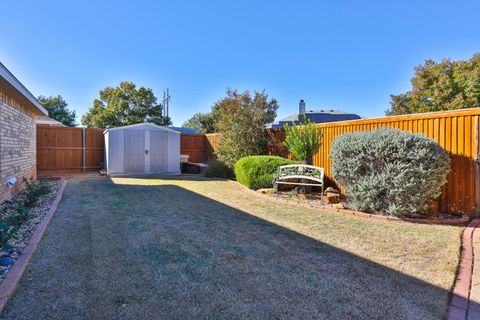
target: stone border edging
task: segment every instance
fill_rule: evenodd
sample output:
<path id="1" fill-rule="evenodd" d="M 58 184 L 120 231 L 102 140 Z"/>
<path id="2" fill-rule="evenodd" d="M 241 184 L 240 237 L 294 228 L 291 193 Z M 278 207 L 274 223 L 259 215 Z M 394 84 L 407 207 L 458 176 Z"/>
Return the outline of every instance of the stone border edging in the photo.
<path id="1" fill-rule="evenodd" d="M 24 272 L 45 232 L 47 227 L 53 216 L 63 196 L 64 191 L 68 181 L 64 180 L 58 191 L 55 199 L 52 203 L 48 212 L 47 213 L 37 226 L 29 241 L 18 258 L 14 263 L 4 279 L 0 284 L 0 313 L 4 310 L 10 297 L 11 297 L 17 287 L 20 280 Z"/>
<path id="2" fill-rule="evenodd" d="M 310 208 L 316 208 L 352 216 L 370 219 L 388 221 L 405 222 L 421 224 L 442 225 L 463 226 L 467 226 L 470 220 L 464 217 L 455 219 L 443 218 L 400 218 L 392 216 L 380 215 L 345 209 L 333 208 L 328 208 L 318 205 L 305 203 L 299 200 L 281 198 L 271 196 L 256 192 L 255 190 L 250 189 L 234 180 L 226 180 L 229 182 L 237 184 L 249 192 L 257 196 L 270 199 L 274 201 Z"/>
<path id="3" fill-rule="evenodd" d="M 459 267 L 453 288 L 448 310 L 448 320 L 466 320 L 469 311 L 470 295 L 470 291 L 472 280 L 474 257 L 474 245 L 473 236 L 475 231 L 480 225 L 480 219 L 474 219 L 465 229 L 462 236 L 462 246 Z"/>

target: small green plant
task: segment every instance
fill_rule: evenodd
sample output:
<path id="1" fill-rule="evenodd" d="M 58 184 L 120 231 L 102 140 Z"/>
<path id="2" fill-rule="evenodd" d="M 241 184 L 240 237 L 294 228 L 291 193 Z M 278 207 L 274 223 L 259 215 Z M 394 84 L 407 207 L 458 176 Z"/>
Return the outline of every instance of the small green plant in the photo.
<path id="1" fill-rule="evenodd" d="M 421 134 L 414 134 L 391 128 L 381 128 L 368 132 L 362 132 L 343 134 L 334 140 L 331 153 L 333 178 L 345 187 L 347 193 L 355 208 L 362 211 L 386 213 L 392 215 L 407 215 L 413 213 L 425 214 L 429 210 L 432 201 L 440 195 L 442 186 L 446 183 L 446 177 L 450 169 L 450 159 L 448 154 L 434 141 Z"/>
<path id="2" fill-rule="evenodd" d="M 41 195 L 45 195 L 51 192 L 51 190 L 48 184 L 45 180 L 41 179 L 36 180 L 32 178 L 28 179 L 23 177 L 22 181 L 25 185 L 25 197 L 24 206 L 29 208 L 33 207 L 37 203 L 38 199 Z"/>
<path id="3" fill-rule="evenodd" d="M 11 237 L 15 229 L 14 227 L 2 221 L 0 221 L 0 250 L 6 250 L 10 249 L 10 244 L 9 246 L 8 241 Z"/>
<path id="4" fill-rule="evenodd" d="M 4 222 L 9 225 L 15 226 L 19 226 L 25 222 L 29 220 L 30 216 L 29 215 L 29 209 L 25 207 L 19 207 L 21 208 L 17 208 L 17 210 L 13 212 L 8 216 L 4 219 Z"/>
<path id="5" fill-rule="evenodd" d="M 218 160 L 211 160 L 207 162 L 208 166 L 205 171 L 205 176 L 209 177 L 225 179 L 233 179 L 235 176 L 233 171 L 232 168 L 223 162 Z"/>
<path id="6" fill-rule="evenodd" d="M 251 189 L 267 188 L 272 187 L 272 183 L 273 177 L 279 166 L 298 163 L 299 162 L 275 156 L 250 156 L 239 159 L 235 165 L 235 173 L 237 181 Z"/>
<path id="7" fill-rule="evenodd" d="M 284 145 L 295 158 L 307 164 L 312 164 L 313 155 L 319 150 L 321 143 L 321 139 L 323 135 L 321 130 L 315 127 L 315 124 L 304 116 L 302 124 L 290 126 L 286 123 L 284 127 L 285 133 L 285 138 Z"/>

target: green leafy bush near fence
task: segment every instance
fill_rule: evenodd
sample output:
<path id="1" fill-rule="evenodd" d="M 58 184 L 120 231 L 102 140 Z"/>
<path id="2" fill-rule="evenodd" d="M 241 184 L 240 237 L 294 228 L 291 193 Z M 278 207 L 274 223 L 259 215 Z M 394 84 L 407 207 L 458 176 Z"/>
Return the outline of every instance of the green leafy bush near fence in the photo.
<path id="1" fill-rule="evenodd" d="M 446 177 L 450 169 L 450 159 L 448 154 L 434 141 L 420 134 L 414 134 L 391 128 L 380 128 L 369 132 L 350 133 L 341 135 L 333 142 L 331 154 L 332 164 L 332 173 L 335 180 L 345 187 L 348 196 L 355 208 L 362 211 L 386 213 L 392 215 L 407 215 L 413 213 L 427 213 L 431 205 L 431 201 L 437 198 L 441 193 L 441 188 L 446 182 Z"/>
<path id="2" fill-rule="evenodd" d="M 272 179 L 279 166 L 298 163 L 299 162 L 275 156 L 248 156 L 237 161 L 234 168 L 237 181 L 251 189 L 255 189 L 272 187 Z"/>
<path id="3" fill-rule="evenodd" d="M 313 164 L 312 160 L 313 156 L 320 149 L 321 141 L 323 135 L 321 129 L 316 127 L 315 123 L 314 123 L 304 115 L 303 121 L 301 125 L 292 124 L 294 126 L 284 125 L 285 137 L 284 145 L 296 159 L 303 161 L 309 165 Z"/>
<path id="4" fill-rule="evenodd" d="M 208 166 L 205 170 L 205 176 L 213 178 L 228 179 L 233 179 L 235 176 L 233 169 L 222 161 L 218 160 L 210 160 L 207 164 L 209 165 Z"/>

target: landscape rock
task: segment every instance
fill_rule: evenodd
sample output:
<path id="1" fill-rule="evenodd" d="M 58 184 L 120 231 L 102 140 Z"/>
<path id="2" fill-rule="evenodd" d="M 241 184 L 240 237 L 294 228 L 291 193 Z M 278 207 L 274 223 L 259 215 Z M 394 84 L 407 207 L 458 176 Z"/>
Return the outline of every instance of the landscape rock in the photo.
<path id="1" fill-rule="evenodd" d="M 13 264 L 14 261 L 15 260 L 9 257 L 2 257 L 4 258 L 0 258 L 0 266 L 8 266 L 12 264 Z"/>
<path id="2" fill-rule="evenodd" d="M 337 209 L 346 209 L 345 205 L 342 203 L 335 203 L 337 204 L 333 204 L 332 206 Z"/>
<path id="3" fill-rule="evenodd" d="M 262 194 L 273 194 L 274 189 L 272 188 L 262 188 L 255 191 Z"/>
<path id="4" fill-rule="evenodd" d="M 337 190 L 331 187 L 328 187 L 325 191 L 325 193 L 328 193 L 326 194 L 331 193 L 335 194 L 339 194 L 341 193 Z"/>
<path id="5" fill-rule="evenodd" d="M 47 213 L 51 206 L 62 183 L 61 180 L 55 180 L 48 179 L 51 193 L 40 195 L 32 208 L 28 208 L 24 207 L 26 196 L 25 192 L 16 194 L 13 198 L 0 204 L 0 218 L 4 220 L 9 219 L 14 216 L 17 218 L 16 225 L 17 226 L 14 230 L 14 234 L 3 244 L 3 251 L 0 251 L 0 283 L 5 277 L 15 260 L 19 257 L 29 241 L 37 226 Z M 19 217 L 27 217 L 18 222 Z"/>
<path id="6" fill-rule="evenodd" d="M 331 193 L 327 193 L 327 195 L 322 195 L 321 199 L 323 203 L 330 204 L 338 204 L 340 201 L 340 196 L 339 194 Z"/>

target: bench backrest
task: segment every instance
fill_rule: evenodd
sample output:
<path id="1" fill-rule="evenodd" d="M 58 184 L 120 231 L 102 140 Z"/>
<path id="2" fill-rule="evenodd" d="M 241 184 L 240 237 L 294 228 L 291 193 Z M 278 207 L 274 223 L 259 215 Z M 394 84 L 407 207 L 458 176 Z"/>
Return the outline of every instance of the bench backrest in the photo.
<path id="1" fill-rule="evenodd" d="M 309 165 L 297 164 L 299 165 L 286 165 L 278 167 L 276 178 L 277 180 L 296 179 L 307 179 L 317 181 L 323 183 L 324 175 L 324 169 L 320 167 Z"/>

